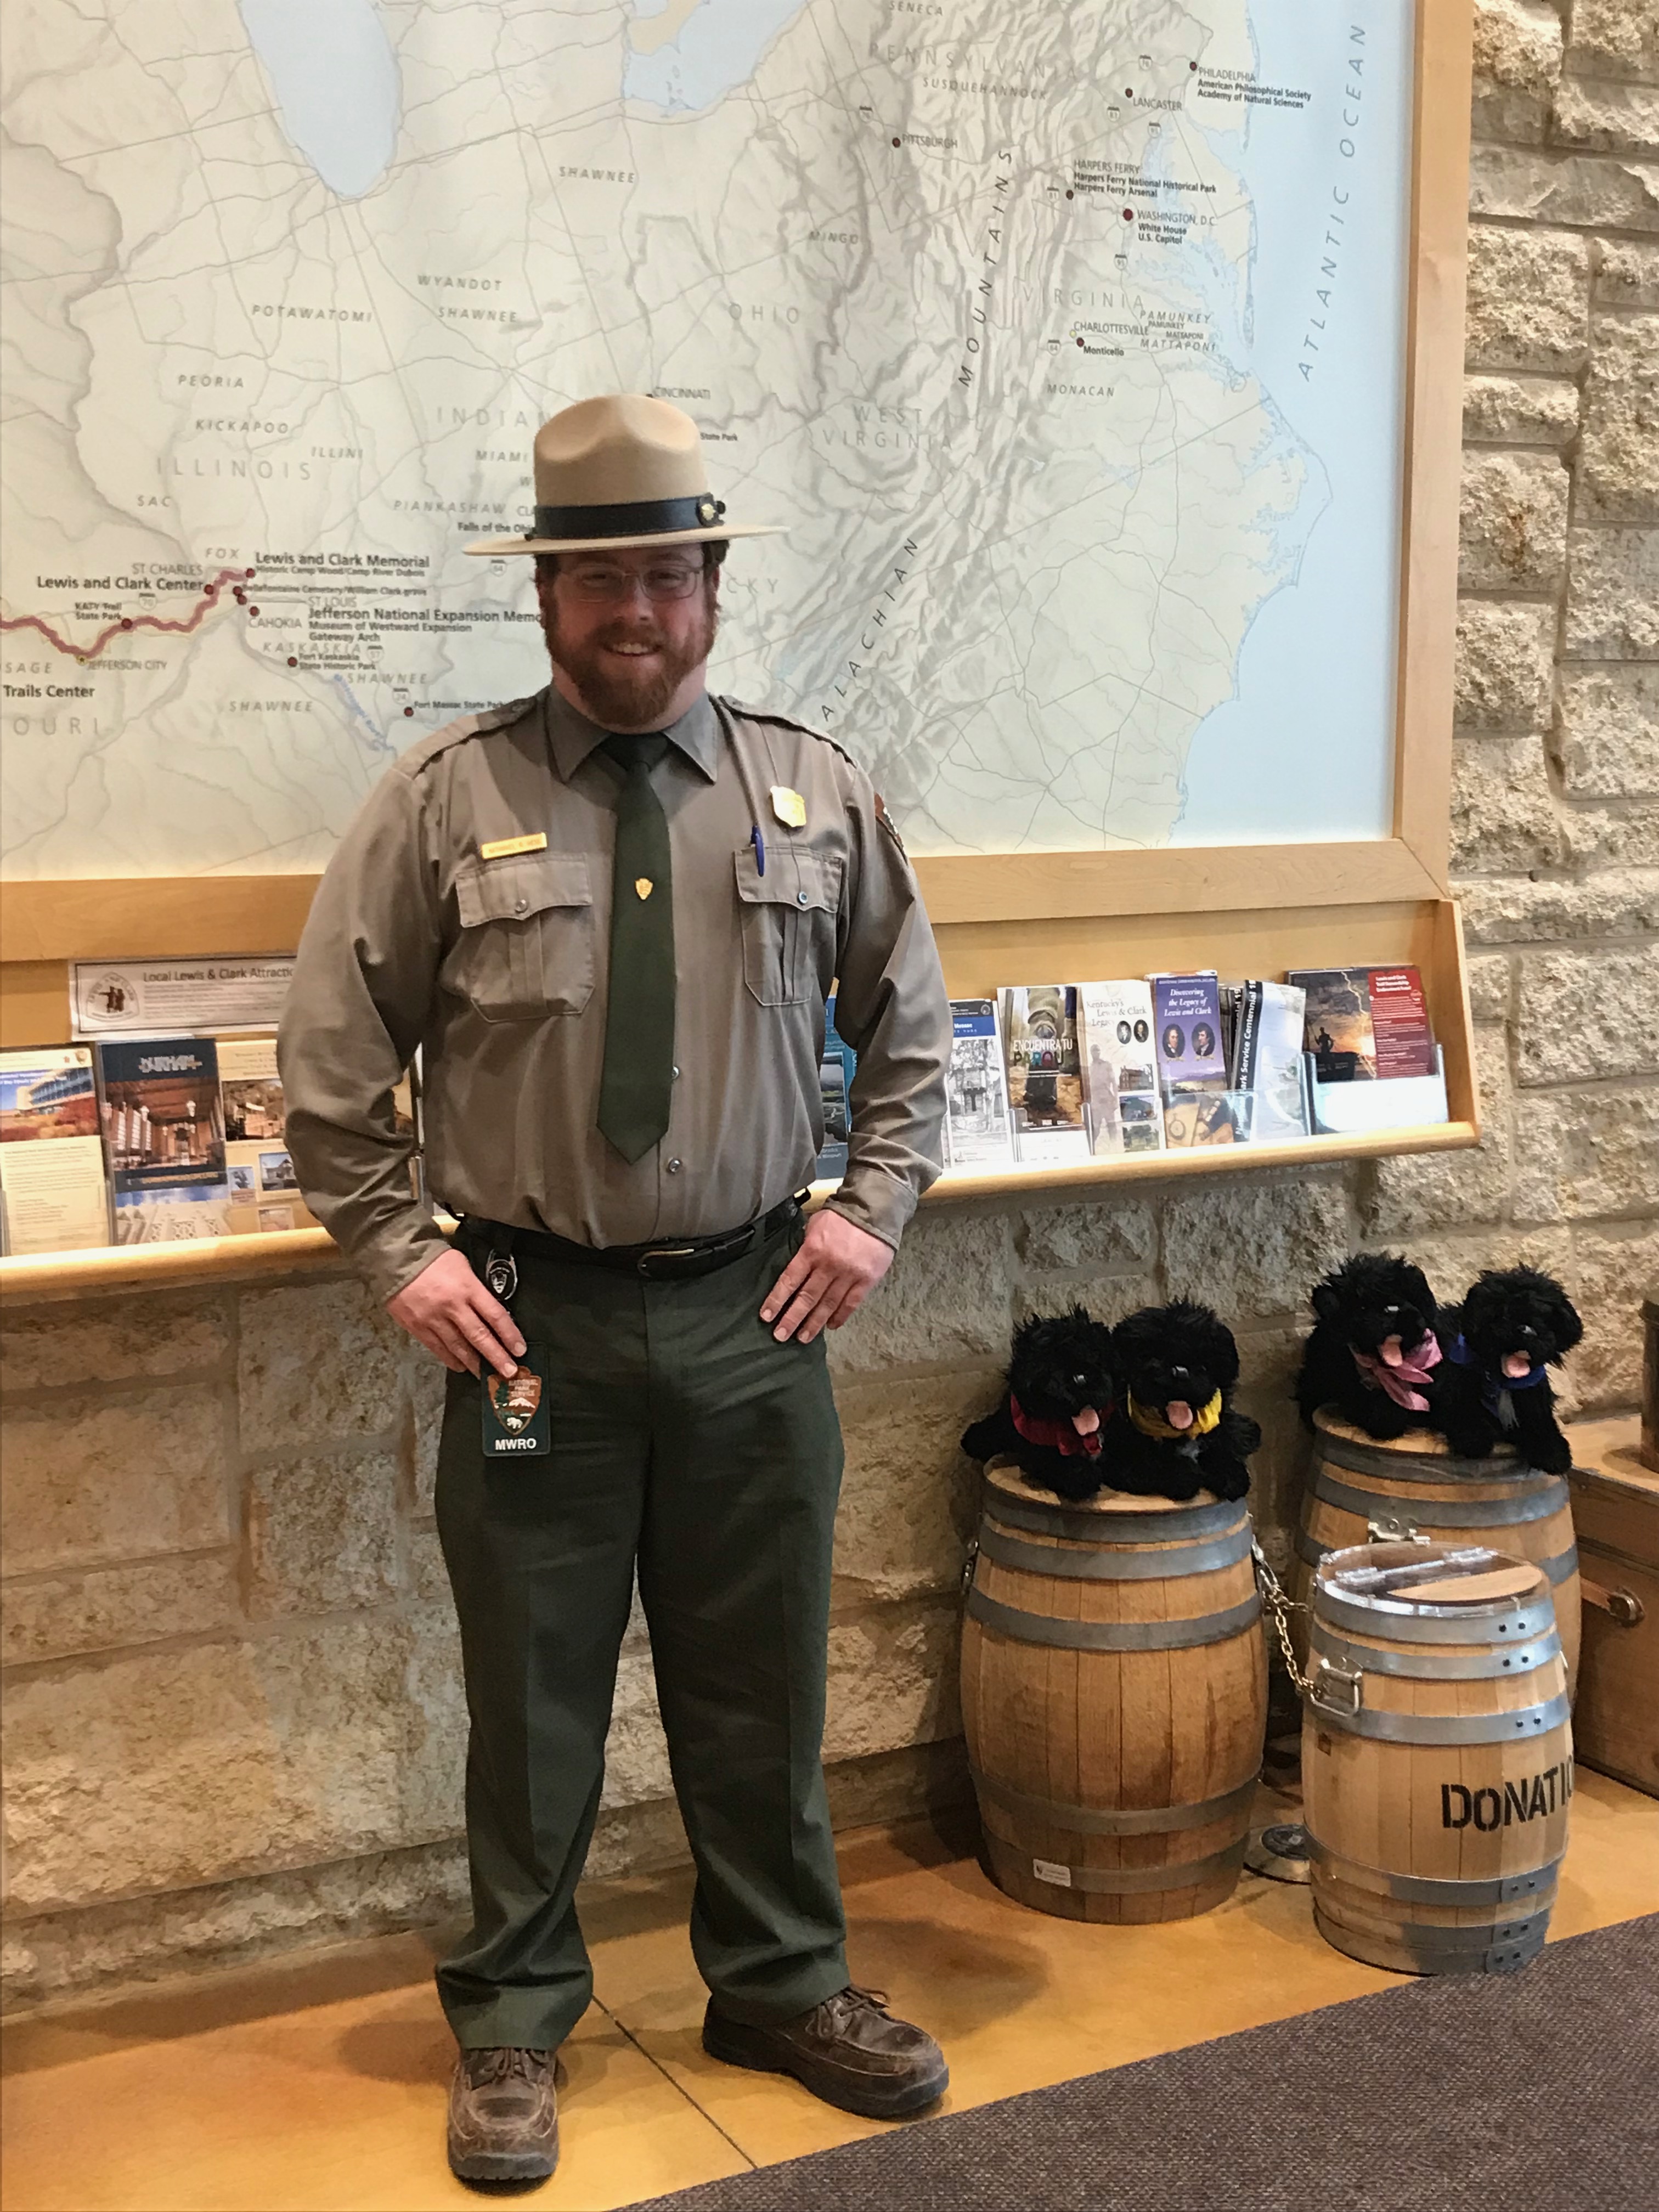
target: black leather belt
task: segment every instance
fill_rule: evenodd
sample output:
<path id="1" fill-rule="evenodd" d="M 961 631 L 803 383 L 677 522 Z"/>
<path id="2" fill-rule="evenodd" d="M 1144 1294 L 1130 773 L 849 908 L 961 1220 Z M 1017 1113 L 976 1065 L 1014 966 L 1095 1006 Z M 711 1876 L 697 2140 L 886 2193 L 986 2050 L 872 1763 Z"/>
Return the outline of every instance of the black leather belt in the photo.
<path id="1" fill-rule="evenodd" d="M 498 1255 L 510 1262 L 520 1255 L 634 1274 L 649 1280 L 687 1279 L 713 1273 L 738 1259 L 794 1221 L 806 1193 L 788 1197 L 758 1219 L 732 1231 L 708 1236 L 630 1245 L 592 1247 L 546 1232 L 516 1227 L 480 1217 L 465 1217 L 458 1234 L 471 1259 Z"/>

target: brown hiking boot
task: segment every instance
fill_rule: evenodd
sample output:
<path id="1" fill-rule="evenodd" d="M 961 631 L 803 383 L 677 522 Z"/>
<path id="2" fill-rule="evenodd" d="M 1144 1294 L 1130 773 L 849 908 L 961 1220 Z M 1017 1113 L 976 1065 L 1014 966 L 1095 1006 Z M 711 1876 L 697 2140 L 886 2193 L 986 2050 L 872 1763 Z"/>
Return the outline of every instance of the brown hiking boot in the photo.
<path id="1" fill-rule="evenodd" d="M 550 2050 L 509 2046 L 462 2050 L 458 2057 L 449 2098 L 447 2148 L 450 2169 L 462 2181 L 539 2183 L 553 2175 L 558 2157 L 555 2055 Z"/>
<path id="2" fill-rule="evenodd" d="M 792 2075 L 813 2094 L 832 2106 L 866 2117 L 890 2119 L 913 2113 L 936 2101 L 948 2087 L 948 2069 L 939 2046 L 921 2029 L 891 2016 L 884 1994 L 850 1985 L 807 2013 L 787 2021 L 761 2026 L 737 2021 L 720 2013 L 712 1999 L 705 2014 L 702 2038 L 704 2051 L 726 2063 Z"/>

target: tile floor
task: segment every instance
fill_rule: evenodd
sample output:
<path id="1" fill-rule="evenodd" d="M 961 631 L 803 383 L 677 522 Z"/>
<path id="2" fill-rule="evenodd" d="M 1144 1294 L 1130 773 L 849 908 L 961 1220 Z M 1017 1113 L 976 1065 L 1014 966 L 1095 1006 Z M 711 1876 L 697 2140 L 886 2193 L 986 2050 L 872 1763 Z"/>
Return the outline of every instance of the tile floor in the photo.
<path id="1" fill-rule="evenodd" d="M 429 1946 L 410 1935 L 317 1952 L 17 2024 L 5 2039 L 4 2148 L 0 2201 L 9 2212 L 415 2212 L 482 2201 L 454 2183 L 443 2165 L 441 2124 L 452 2048 L 431 1988 Z M 951 2110 L 1140 2058 L 1386 1987 L 1395 1979 L 1334 1953 L 1312 1930 L 1307 1892 L 1246 1875 L 1227 1906 L 1196 1920 L 1141 1929 L 1086 1928 L 1028 1911 L 1001 1898 L 956 1839 L 921 1826 L 847 1838 L 842 1851 L 854 1970 L 940 2035 L 952 2064 Z M 722 2068 L 702 2055 L 696 2038 L 704 1999 L 684 1933 L 689 1880 L 679 1873 L 592 1886 L 583 1903 L 597 1972 L 598 2000 L 566 2051 L 560 2172 L 532 2201 L 548 2212 L 594 2212 L 874 2133 L 878 2128 L 821 2106 L 791 2083 Z M 1552 1940 L 1659 1909 L 1659 1803 L 1583 1769 Z M 1263 1792 L 1258 1820 L 1286 1817 L 1286 1802 Z"/>

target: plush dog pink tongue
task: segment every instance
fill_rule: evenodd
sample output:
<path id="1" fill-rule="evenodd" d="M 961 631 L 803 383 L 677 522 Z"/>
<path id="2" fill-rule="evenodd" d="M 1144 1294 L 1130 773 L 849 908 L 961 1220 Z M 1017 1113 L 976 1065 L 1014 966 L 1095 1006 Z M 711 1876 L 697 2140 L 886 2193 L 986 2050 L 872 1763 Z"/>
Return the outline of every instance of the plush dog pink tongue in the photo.
<path id="1" fill-rule="evenodd" d="M 1165 1418 L 1171 1427 L 1178 1431 L 1185 1431 L 1192 1425 L 1194 1418 L 1191 1406 L 1188 1401 L 1170 1401 L 1165 1407 Z"/>
<path id="2" fill-rule="evenodd" d="M 1531 1372 L 1533 1362 L 1526 1352 L 1513 1352 L 1504 1357 L 1502 1366 L 1504 1376 L 1509 1379 L 1522 1379 Z"/>
<path id="3" fill-rule="evenodd" d="M 1073 1427 L 1079 1435 L 1086 1437 L 1094 1434 L 1100 1427 L 1100 1417 L 1097 1410 L 1092 1407 L 1085 1407 L 1073 1415 Z"/>
<path id="4" fill-rule="evenodd" d="M 1390 1367 L 1396 1368 L 1402 1364 L 1403 1354 L 1401 1338 L 1397 1334 L 1388 1337 L 1379 1345 L 1379 1355 L 1383 1363 Z"/>

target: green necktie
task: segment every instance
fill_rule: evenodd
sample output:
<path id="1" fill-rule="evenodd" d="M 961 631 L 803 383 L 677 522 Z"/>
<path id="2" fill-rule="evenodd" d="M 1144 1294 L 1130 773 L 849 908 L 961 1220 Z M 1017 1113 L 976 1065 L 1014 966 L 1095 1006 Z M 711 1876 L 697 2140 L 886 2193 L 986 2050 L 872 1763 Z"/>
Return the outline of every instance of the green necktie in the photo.
<path id="1" fill-rule="evenodd" d="M 624 770 L 626 779 L 618 801 L 613 871 L 609 994 L 598 1127 L 625 1159 L 633 1164 L 659 1141 L 668 1127 L 673 1074 L 676 983 L 671 851 L 666 816 L 650 781 L 650 771 L 667 751 L 668 739 L 661 734 L 607 737 L 604 749 Z"/>

